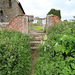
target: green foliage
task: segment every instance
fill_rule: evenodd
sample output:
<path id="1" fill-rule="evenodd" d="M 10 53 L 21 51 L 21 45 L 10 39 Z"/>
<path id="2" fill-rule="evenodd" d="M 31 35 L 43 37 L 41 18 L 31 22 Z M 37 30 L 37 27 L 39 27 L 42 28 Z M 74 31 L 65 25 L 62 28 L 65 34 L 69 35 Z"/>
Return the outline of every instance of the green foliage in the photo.
<path id="1" fill-rule="evenodd" d="M 50 28 L 47 32 L 47 37 L 46 41 L 42 44 L 40 46 L 38 50 L 39 54 L 38 60 L 35 62 L 35 68 L 34 75 L 75 75 L 75 23 L 71 23 L 63 22 L 65 23 L 61 23 L 51 27 Z"/>
<path id="2" fill-rule="evenodd" d="M 39 24 L 38 23 L 34 23 L 33 26 L 39 26 Z"/>
<path id="3" fill-rule="evenodd" d="M 42 24 L 42 20 L 38 20 L 37 23 L 39 26 L 41 22 Z"/>
<path id="4" fill-rule="evenodd" d="M 31 65 L 30 61 L 31 61 L 30 51 L 29 47 L 30 49 L 30 44 L 28 35 L 25 35 L 24 33 L 24 35 L 17 31 L 10 31 L 4 30 L 0 30 L 0 75 L 30 75 Z"/>
<path id="5" fill-rule="evenodd" d="M 61 14 L 60 10 L 52 9 L 48 12 L 47 16 L 48 15 L 52 15 L 51 14 L 58 16 L 61 20 Z"/>

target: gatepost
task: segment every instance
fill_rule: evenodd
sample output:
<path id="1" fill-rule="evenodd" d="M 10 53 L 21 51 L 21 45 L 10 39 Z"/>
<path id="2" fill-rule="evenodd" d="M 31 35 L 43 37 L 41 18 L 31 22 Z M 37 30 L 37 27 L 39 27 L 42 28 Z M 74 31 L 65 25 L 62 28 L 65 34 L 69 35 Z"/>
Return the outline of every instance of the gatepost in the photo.
<path id="1" fill-rule="evenodd" d="M 51 25 L 51 15 L 47 15 L 46 20 L 46 29 L 50 29 L 49 28 Z"/>
<path id="2" fill-rule="evenodd" d="M 23 32 L 22 33 L 24 34 L 28 34 L 28 17 L 27 16 L 23 16 L 23 21 L 22 19 L 23 27 Z"/>

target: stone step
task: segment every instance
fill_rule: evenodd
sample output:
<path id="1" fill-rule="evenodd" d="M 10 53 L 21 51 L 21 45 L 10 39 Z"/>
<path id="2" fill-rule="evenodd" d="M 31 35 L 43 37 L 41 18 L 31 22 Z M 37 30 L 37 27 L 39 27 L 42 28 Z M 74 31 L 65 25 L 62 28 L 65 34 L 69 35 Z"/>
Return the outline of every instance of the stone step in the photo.
<path id="1" fill-rule="evenodd" d="M 30 37 L 30 45 L 31 43 L 30 48 L 32 50 L 37 50 L 38 49 L 38 45 L 41 44 L 41 39 L 42 41 L 45 35 L 45 33 L 32 33 Z"/>
<path id="2" fill-rule="evenodd" d="M 30 41 L 30 44 L 34 44 L 32 43 L 36 44 L 40 44 L 42 42 L 40 41 Z"/>
<path id="3" fill-rule="evenodd" d="M 30 47 L 31 50 L 37 50 L 39 48 L 37 47 Z"/>
<path id="4" fill-rule="evenodd" d="M 45 36 L 45 33 L 33 33 L 30 35 L 35 37 L 36 35 L 36 37 L 39 36 Z"/>
<path id="5" fill-rule="evenodd" d="M 33 43 L 32 43 L 31 42 L 30 47 L 36 47 L 40 44 L 35 43 L 37 44 Z"/>
<path id="6" fill-rule="evenodd" d="M 30 41 L 35 41 L 33 40 L 37 41 L 35 40 L 39 41 L 43 40 L 44 36 L 34 37 L 33 35 L 31 38 L 30 36 Z"/>

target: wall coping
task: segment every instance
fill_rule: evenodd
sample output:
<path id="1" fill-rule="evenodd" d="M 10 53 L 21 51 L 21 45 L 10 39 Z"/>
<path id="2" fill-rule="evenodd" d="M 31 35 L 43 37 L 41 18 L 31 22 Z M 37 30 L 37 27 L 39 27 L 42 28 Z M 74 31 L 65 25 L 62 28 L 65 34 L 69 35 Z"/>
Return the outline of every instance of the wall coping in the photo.
<path id="1" fill-rule="evenodd" d="M 9 22 L 0 22 L 0 27 L 2 28 L 6 27 L 7 24 L 9 24 Z"/>
<path id="2" fill-rule="evenodd" d="M 60 19 L 58 16 L 52 14 L 50 15 L 46 15 L 49 16 L 54 17 L 58 17 Z"/>

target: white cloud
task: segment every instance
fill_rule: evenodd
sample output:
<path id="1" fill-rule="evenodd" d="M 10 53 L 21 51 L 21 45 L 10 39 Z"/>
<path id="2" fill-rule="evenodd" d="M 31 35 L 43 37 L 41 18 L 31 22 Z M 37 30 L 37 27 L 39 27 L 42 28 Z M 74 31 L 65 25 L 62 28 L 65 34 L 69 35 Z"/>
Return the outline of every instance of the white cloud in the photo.
<path id="1" fill-rule="evenodd" d="M 75 14 L 75 1 L 74 0 L 68 1 L 70 0 L 19 0 L 21 3 L 23 7 L 23 9 L 24 9 L 26 14 L 31 15 L 37 16 L 40 17 L 46 17 L 46 14 L 51 10 L 49 9 L 53 8 L 61 10 L 62 19 L 68 19 L 72 18 Z"/>
<path id="2" fill-rule="evenodd" d="M 68 17 L 73 16 L 75 15 L 75 11 L 66 12 L 68 11 L 62 11 L 63 15 L 63 16 L 67 17 L 68 15 Z"/>
<path id="3" fill-rule="evenodd" d="M 64 3 L 66 3 L 66 5 L 71 5 L 75 4 L 75 1 L 73 0 L 68 0 Z"/>
<path id="4" fill-rule="evenodd" d="M 74 15 L 75 17 L 75 10 L 71 11 L 63 10 L 61 12 L 62 20 L 67 19 L 68 20 L 73 18 Z"/>

